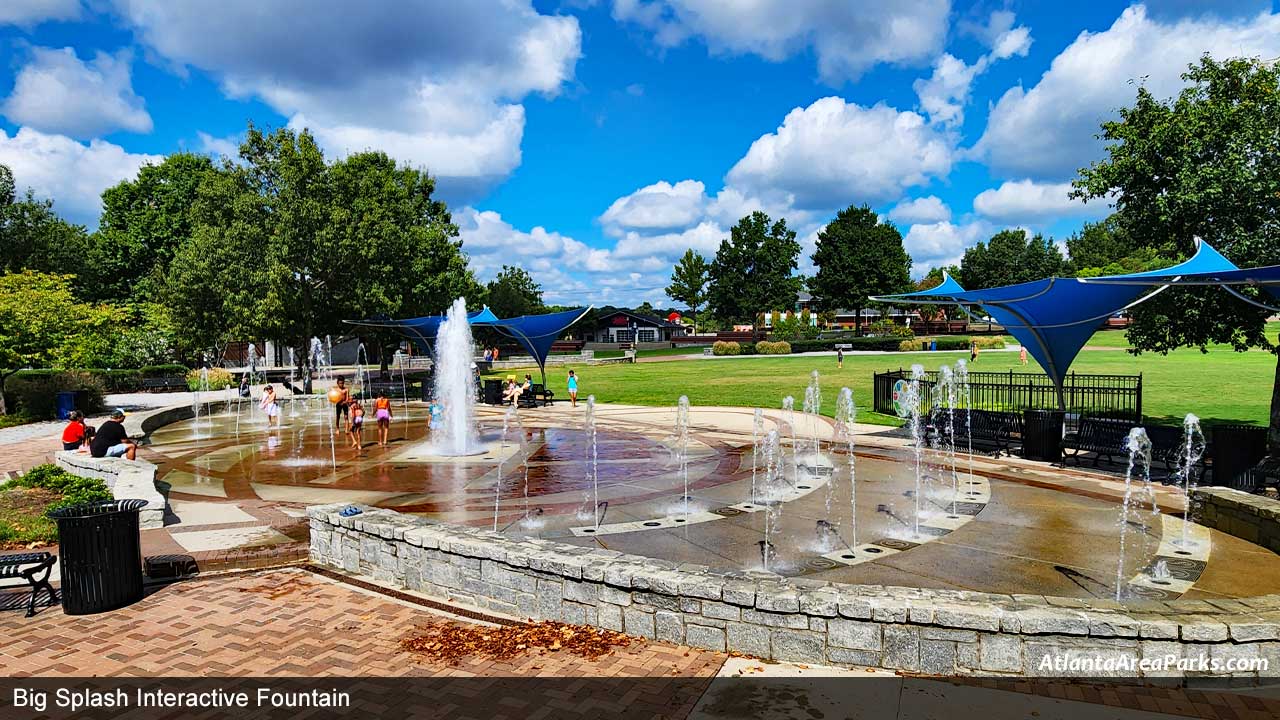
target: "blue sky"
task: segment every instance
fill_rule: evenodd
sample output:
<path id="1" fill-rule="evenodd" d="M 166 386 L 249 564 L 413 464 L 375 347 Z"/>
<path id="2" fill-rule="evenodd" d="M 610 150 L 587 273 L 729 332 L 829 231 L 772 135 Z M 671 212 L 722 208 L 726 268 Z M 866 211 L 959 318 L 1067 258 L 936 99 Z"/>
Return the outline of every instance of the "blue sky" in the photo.
<path id="1" fill-rule="evenodd" d="M 173 151 L 232 154 L 247 123 L 312 129 L 330 157 L 374 147 L 437 176 L 477 273 L 485 280 L 504 264 L 524 266 L 543 284 L 548 302 L 662 303 L 672 261 L 690 246 L 710 256 L 737 218 L 757 208 L 788 220 L 810 253 L 816 232 L 842 206 L 867 203 L 902 229 L 917 272 L 958 259 L 965 248 L 1005 227 L 1023 227 L 1062 239 L 1108 209 L 1065 197 L 1076 170 L 1101 156 L 1097 125 L 1132 100 L 1138 79 L 1163 97 L 1178 92 L 1180 71 L 1202 53 L 1280 58 L 1280 9 L 1268 0 L 1051 3 L 846 0 L 431 0 L 386 2 L 209 0 L 8 0 L 0 6 L 0 162 L 11 166 L 20 185 L 52 199 L 65 216 L 94 227 L 102 190 Z"/>

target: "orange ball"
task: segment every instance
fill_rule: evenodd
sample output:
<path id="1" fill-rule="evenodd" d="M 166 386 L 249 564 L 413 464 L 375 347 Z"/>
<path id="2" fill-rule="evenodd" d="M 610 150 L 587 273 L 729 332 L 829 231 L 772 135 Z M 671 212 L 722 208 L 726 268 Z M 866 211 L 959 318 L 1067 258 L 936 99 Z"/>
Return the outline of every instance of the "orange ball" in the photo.
<path id="1" fill-rule="evenodd" d="M 329 390 L 327 395 L 330 402 L 336 404 L 342 400 L 343 396 L 343 392 L 335 387 Z"/>

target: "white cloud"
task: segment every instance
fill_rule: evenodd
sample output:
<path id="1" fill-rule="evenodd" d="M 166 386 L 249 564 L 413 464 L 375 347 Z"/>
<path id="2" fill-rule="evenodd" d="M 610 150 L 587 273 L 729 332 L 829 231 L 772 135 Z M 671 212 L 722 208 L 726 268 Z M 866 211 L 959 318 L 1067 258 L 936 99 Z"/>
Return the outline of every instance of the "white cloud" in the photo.
<path id="1" fill-rule="evenodd" d="M 134 176 L 144 163 L 160 163 L 164 156 L 130 153 L 112 143 L 96 139 L 86 145 L 63 135 L 47 134 L 25 127 L 20 129 L 11 137 L 0 128 L 0 163 L 10 167 L 20 189 L 31 188 L 37 196 L 54 198 L 58 214 L 91 227 L 96 226 L 101 212 L 100 194 L 107 188 Z"/>
<path id="2" fill-rule="evenodd" d="M 951 210 L 942 200 L 935 196 L 927 196 L 902 202 L 890 210 L 886 216 L 891 220 L 910 224 L 917 223 L 932 223 L 951 220 Z"/>
<path id="3" fill-rule="evenodd" d="M 1014 13 L 1007 11 L 998 11 L 991 14 L 989 24 L 978 26 L 973 32 L 992 49 L 971 65 L 945 52 L 935 60 L 931 77 L 914 80 L 913 88 L 920 100 L 920 107 L 928 115 L 931 122 L 947 126 L 962 125 L 964 118 L 964 107 L 968 104 L 974 80 L 987 71 L 992 63 L 1017 55 L 1026 56 L 1032 42 L 1029 29 L 1023 26 L 1013 27 Z"/>
<path id="4" fill-rule="evenodd" d="M 16 124 L 35 128 L 44 132 L 64 134 L 80 138 L 88 138 L 119 130 L 141 133 L 151 132 L 153 125 L 142 98 L 136 95 L 131 84 L 131 53 L 125 49 L 113 56 L 99 51 L 88 63 L 79 59 L 72 48 L 57 49 L 37 47 L 32 49 L 32 58 L 17 74 L 12 92 L 0 108 L 0 112 Z"/>
<path id="5" fill-rule="evenodd" d="M 629 230 L 649 231 L 683 229 L 695 224 L 702 215 L 706 201 L 703 182 L 691 180 L 683 180 L 673 184 L 662 181 L 643 187 L 614 201 L 599 218 L 607 233 L 620 236 Z"/>
<path id="6" fill-rule="evenodd" d="M 820 76 L 831 84 L 853 79 L 877 63 L 915 64 L 935 55 L 945 43 L 950 5 L 949 0 L 920 0 L 911 3 L 892 0 L 757 0 L 729 4 L 720 0 L 613 0 L 613 18 L 634 24 L 653 32 L 655 42 L 662 48 L 674 47 L 693 37 L 701 38 L 713 53 L 757 55 L 771 61 L 779 61 L 810 48 L 816 53 Z"/>
<path id="7" fill-rule="evenodd" d="M 521 100 L 532 93 L 554 96 L 571 79 L 581 51 L 581 32 L 575 17 L 539 14 L 528 0 L 478 0 L 463 3 L 444 0 L 351 3 L 341 0 L 306 3 L 263 3 L 252 0 L 204 0 L 173 3 L 156 0 L 114 0 L 121 15 L 135 26 L 143 43 L 180 68 L 192 65 L 214 74 L 231 97 L 258 97 L 287 117 L 292 127 L 309 126 L 326 150 L 338 154 L 370 148 L 385 149 L 399 159 L 422 165 L 442 179 L 442 189 L 495 183 L 518 167 L 525 117 Z"/>
<path id="8" fill-rule="evenodd" d="M 81 8 L 79 0 L 5 0 L 0 6 L 0 25 L 14 25 L 30 27 L 44 21 L 75 20 L 81 16 Z"/>
<path id="9" fill-rule="evenodd" d="M 1211 17 L 1164 22 L 1151 19 L 1143 6 L 1137 5 L 1127 8 L 1109 29 L 1098 33 L 1083 32 L 1054 61 L 1037 83 L 1029 89 L 1014 87 L 1004 93 L 989 114 L 987 128 L 974 149 L 996 173 L 1004 177 L 1062 180 L 1102 155 L 1102 143 L 1094 138 L 1102 121 L 1113 117 L 1118 108 L 1132 104 L 1136 93 L 1131 81 L 1140 79 L 1157 98 L 1173 97 L 1183 85 L 1180 74 L 1205 51 L 1216 57 L 1253 56 L 1273 58 L 1280 54 L 1280 14 L 1260 14 L 1243 20 L 1227 20 Z"/>
<path id="10" fill-rule="evenodd" d="M 727 175 L 728 183 L 747 194 L 762 196 L 780 192 L 789 195 L 794 206 L 803 209 L 826 209 L 854 202 L 876 203 L 896 199 L 908 187 L 926 184 L 931 178 L 945 176 L 951 169 L 955 138 L 927 124 L 922 116 L 914 112 L 897 110 L 881 103 L 869 108 L 830 96 L 788 113 L 779 129 L 756 140 Z"/>
<path id="11" fill-rule="evenodd" d="M 198 147 L 200 153 L 217 157 L 238 158 L 241 141 L 234 136 L 222 137 L 216 137 L 202 131 L 197 131 Z"/>
<path id="12" fill-rule="evenodd" d="M 688 249 L 692 248 L 708 258 L 715 253 L 721 241 L 728 237 L 728 231 L 714 222 L 704 221 L 697 225 L 682 231 L 651 235 L 629 232 L 618 240 L 614 253 L 619 258 L 658 257 L 664 259 L 669 266 Z"/>
<path id="13" fill-rule="evenodd" d="M 912 276 L 922 277 L 932 267 L 959 264 L 965 249 L 985 240 L 992 234 L 993 227 L 985 221 L 979 220 L 972 222 L 957 224 L 946 221 L 916 224 L 911 226 L 904 238 L 904 246 L 913 259 Z"/>
<path id="14" fill-rule="evenodd" d="M 986 55 L 973 65 L 969 65 L 948 53 L 944 53 L 935 63 L 930 77 L 915 80 L 912 87 L 919 97 L 921 109 L 928 115 L 931 122 L 949 126 L 957 125 L 963 122 L 963 110 L 969 99 L 971 86 L 975 77 L 986 70 L 988 63 Z"/>
<path id="15" fill-rule="evenodd" d="M 1040 183 L 1029 180 L 1005 181 L 997 188 L 985 190 L 976 196 L 973 203 L 975 212 L 994 220 L 1008 222 L 1033 223 L 1071 217 L 1096 219 L 1109 213 L 1110 209 L 1105 202 L 1094 201 L 1087 204 L 1069 197 L 1071 183 Z"/>

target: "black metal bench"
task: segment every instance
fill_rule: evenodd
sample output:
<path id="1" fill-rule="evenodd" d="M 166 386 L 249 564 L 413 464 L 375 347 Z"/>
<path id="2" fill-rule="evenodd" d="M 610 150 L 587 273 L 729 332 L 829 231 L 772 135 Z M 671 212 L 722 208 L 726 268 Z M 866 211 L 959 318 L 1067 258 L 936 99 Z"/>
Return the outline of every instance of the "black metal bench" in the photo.
<path id="1" fill-rule="evenodd" d="M 35 604 L 39 589 L 43 587 L 48 592 L 51 604 L 57 598 L 49 581 L 51 571 L 57 557 L 47 552 L 36 552 L 11 555 L 0 556 L 0 579 L 22 578 L 28 582 L 32 589 L 26 617 L 35 616 Z M 36 577 L 42 573 L 42 577 Z"/>
<path id="2" fill-rule="evenodd" d="M 164 376 L 162 377 L 144 377 L 141 381 L 141 386 L 143 390 L 151 392 L 160 392 L 187 391 L 189 388 L 186 379 L 180 376 Z"/>
<path id="3" fill-rule="evenodd" d="M 1011 453 L 1012 447 L 1021 435 L 1021 419 L 1018 414 L 996 411 L 973 410 L 966 415 L 965 410 L 956 410 L 950 419 L 946 410 L 936 410 L 929 420 L 930 427 L 944 440 L 951 439 L 957 451 L 963 451 L 969 447 L 991 453 L 995 456 Z"/>
<path id="4" fill-rule="evenodd" d="M 523 391 L 517 399 L 517 406 L 525 408 L 532 408 L 540 405 L 544 406 L 553 404 L 554 400 L 554 392 L 547 389 L 544 384 L 536 383 L 532 383 L 529 389 Z"/>
<path id="5" fill-rule="evenodd" d="M 1080 464 L 1080 454 L 1085 453 L 1093 454 L 1093 466 L 1097 467 L 1101 459 L 1105 457 L 1109 463 L 1117 456 L 1127 455 L 1126 442 L 1130 432 L 1134 426 L 1132 422 L 1118 419 L 1082 417 L 1079 422 L 1078 430 L 1065 436 L 1063 440 L 1063 464 Z"/>

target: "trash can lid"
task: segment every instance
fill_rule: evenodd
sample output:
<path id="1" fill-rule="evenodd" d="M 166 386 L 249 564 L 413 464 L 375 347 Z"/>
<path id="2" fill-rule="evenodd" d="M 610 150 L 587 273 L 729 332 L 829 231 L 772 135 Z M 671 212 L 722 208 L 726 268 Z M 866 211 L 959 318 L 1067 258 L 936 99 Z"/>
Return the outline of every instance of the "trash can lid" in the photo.
<path id="1" fill-rule="evenodd" d="M 121 512 L 138 512 L 147 506 L 148 501 L 140 499 L 124 499 L 122 500 L 102 500 L 70 506 L 58 509 L 48 513 L 49 517 L 56 519 L 82 518 Z"/>

